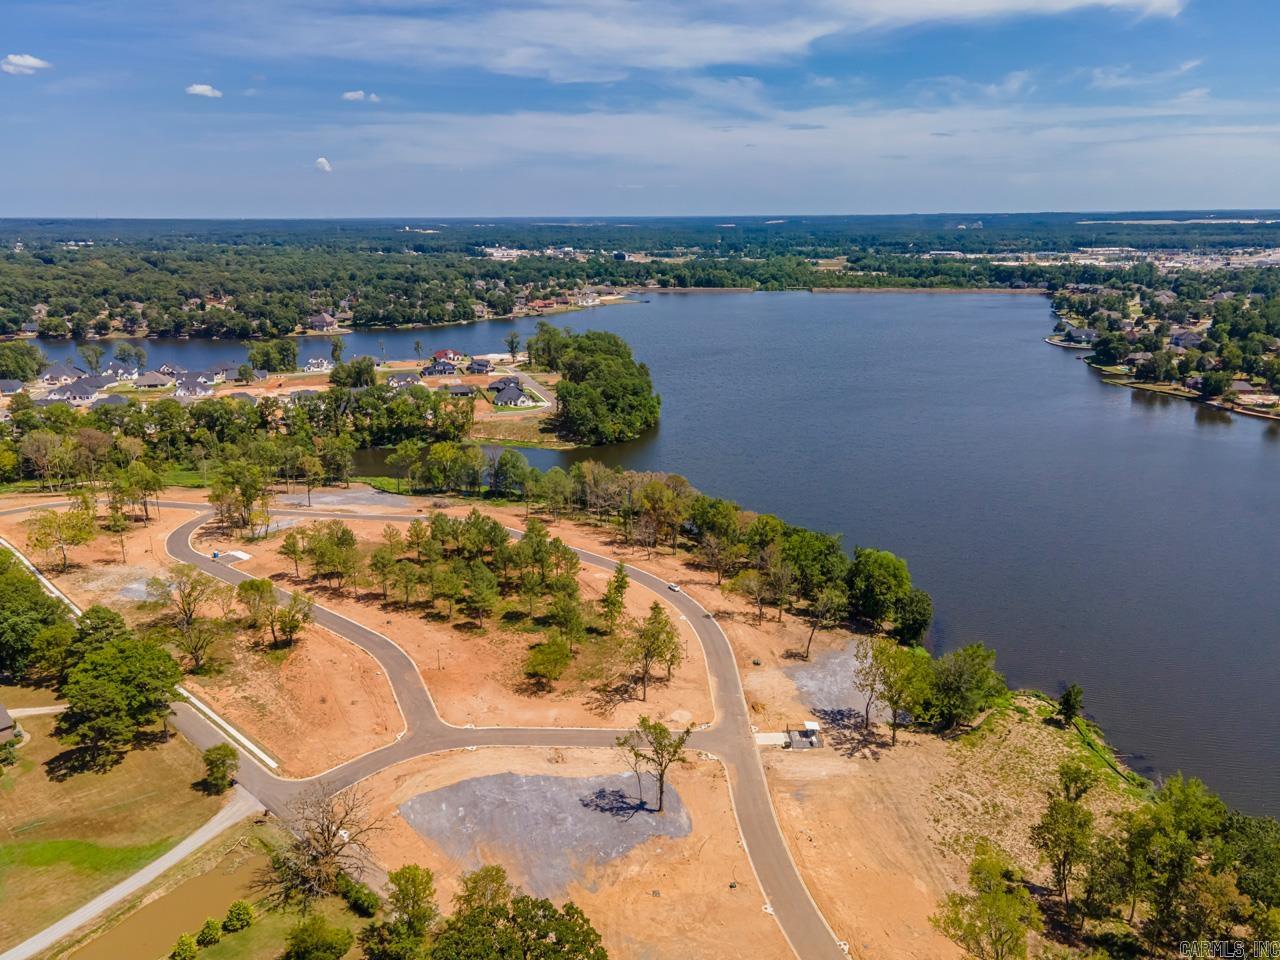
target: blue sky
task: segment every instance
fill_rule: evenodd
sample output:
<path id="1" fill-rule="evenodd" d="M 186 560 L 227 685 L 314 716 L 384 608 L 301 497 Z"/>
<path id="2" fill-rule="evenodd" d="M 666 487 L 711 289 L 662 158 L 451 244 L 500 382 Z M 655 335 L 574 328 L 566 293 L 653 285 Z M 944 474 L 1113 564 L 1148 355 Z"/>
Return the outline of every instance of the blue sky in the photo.
<path id="1" fill-rule="evenodd" d="M 1280 10 L 1265 0 L 854 0 L 207 0 L 6 0 L 0 40 L 0 115 L 8 141 L 0 166 L 0 216 L 459 216 L 822 213 L 1280 207 L 1280 74 L 1275 66 Z"/>

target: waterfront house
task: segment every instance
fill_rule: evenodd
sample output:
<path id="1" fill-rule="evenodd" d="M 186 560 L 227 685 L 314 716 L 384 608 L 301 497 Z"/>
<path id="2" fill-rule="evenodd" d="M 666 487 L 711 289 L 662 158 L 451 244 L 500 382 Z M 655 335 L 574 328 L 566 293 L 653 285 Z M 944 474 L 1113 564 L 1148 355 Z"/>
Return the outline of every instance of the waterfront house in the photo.
<path id="1" fill-rule="evenodd" d="M 175 363 L 167 362 L 160 365 L 156 371 L 172 378 L 176 378 L 187 373 L 187 369 Z"/>
<path id="2" fill-rule="evenodd" d="M 1232 381 L 1229 389 L 1238 395 L 1248 395 L 1257 394 L 1263 392 L 1263 388 L 1257 386 L 1247 379 L 1237 379 Z"/>
<path id="3" fill-rule="evenodd" d="M 467 366 L 467 372 L 474 374 L 487 374 L 491 372 L 493 368 L 493 362 L 487 359 L 473 359 Z"/>
<path id="4" fill-rule="evenodd" d="M 490 383 L 487 388 L 491 391 L 498 392 L 510 385 L 514 385 L 519 386 L 520 382 L 519 378 L 512 376 L 505 376 Z"/>
<path id="5" fill-rule="evenodd" d="M 451 362 L 444 360 L 437 360 L 430 365 L 424 368 L 420 373 L 424 376 L 430 376 L 453 375 L 457 374 L 457 367 Z"/>
<path id="6" fill-rule="evenodd" d="M 1062 335 L 1063 339 L 1070 343 L 1090 344 L 1095 342 L 1099 337 L 1097 331 L 1088 328 L 1074 327 L 1068 327 Z"/>
<path id="7" fill-rule="evenodd" d="M 326 373 L 334 370 L 334 364 L 332 360 L 321 357 L 313 357 L 308 360 L 304 367 L 304 372 L 311 373 Z"/>
<path id="8" fill-rule="evenodd" d="M 445 361 L 455 363 L 464 359 L 464 354 L 458 352 L 452 349 L 445 349 L 437 351 L 433 354 L 433 360 L 437 361 Z"/>
<path id="9" fill-rule="evenodd" d="M 314 315 L 308 318 L 306 325 L 310 330 L 318 332 L 329 332 L 336 331 L 339 326 L 337 319 L 326 312 Z"/>
<path id="10" fill-rule="evenodd" d="M 119 361 L 113 361 L 102 368 L 100 372 L 105 375 L 112 377 L 114 382 L 136 381 L 141 372 L 137 366 L 120 363 Z"/>
<path id="11" fill-rule="evenodd" d="M 1153 353 L 1146 351 L 1140 351 L 1128 354 L 1124 359 L 1124 363 L 1132 367 L 1135 367 L 1142 363 L 1153 359 Z"/>
<path id="12" fill-rule="evenodd" d="M 0 395 L 9 396 L 20 393 L 24 390 L 24 385 L 21 380 L 11 379 L 0 379 Z"/>
<path id="13" fill-rule="evenodd" d="M 497 406 L 531 407 L 535 405 L 534 401 L 524 392 L 518 384 L 508 384 L 494 396 L 493 404 Z"/>
<path id="14" fill-rule="evenodd" d="M 87 372 L 66 362 L 59 362 L 51 365 L 40 375 L 39 382 L 49 386 L 59 386 L 68 384 L 84 376 Z"/>
<path id="15" fill-rule="evenodd" d="M 419 378 L 413 374 L 409 373 L 400 373 L 389 376 L 386 382 L 387 386 L 396 389 L 403 389 L 420 384 Z"/>
<path id="16" fill-rule="evenodd" d="M 171 385 L 174 381 L 173 377 L 158 371 L 150 371 L 140 375 L 134 383 L 135 388 L 140 389 L 156 389 L 165 387 Z"/>

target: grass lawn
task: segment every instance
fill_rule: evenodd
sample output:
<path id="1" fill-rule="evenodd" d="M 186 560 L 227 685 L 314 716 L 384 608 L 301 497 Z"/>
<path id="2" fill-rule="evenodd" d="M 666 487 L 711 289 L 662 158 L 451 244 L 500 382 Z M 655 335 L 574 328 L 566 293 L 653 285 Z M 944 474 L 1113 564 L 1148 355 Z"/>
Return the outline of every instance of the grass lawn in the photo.
<path id="1" fill-rule="evenodd" d="M 219 944 L 200 950 L 200 960 L 276 960 L 282 953 L 288 931 L 302 919 L 295 911 L 277 912 L 255 910 L 255 920 L 250 928 L 232 935 L 226 935 Z M 330 898 L 312 907 L 313 912 L 322 915 L 333 924 L 344 927 L 355 933 L 369 921 L 355 916 L 338 898 Z M 353 946 L 346 956 L 355 957 L 360 955 L 359 946 Z M 153 958 L 139 958 L 139 960 L 153 960 Z"/>
<path id="2" fill-rule="evenodd" d="M 133 751 L 119 765 L 104 774 L 80 773 L 60 782 L 51 778 L 44 763 L 63 749 L 51 736 L 55 717 L 32 717 L 20 722 L 33 738 L 19 750 L 19 763 L 0 774 L 0 903 L 21 904 L 21 909 L 0 910 L 0 950 L 22 941 L 154 859 L 212 816 L 222 803 L 191 788 L 204 774 L 197 750 L 179 736 L 158 747 Z"/>
<path id="3" fill-rule="evenodd" d="M 47 688 L 39 688 L 6 684 L 0 683 L 0 704 L 10 709 L 48 706 L 56 703 L 57 699 L 53 691 Z"/>

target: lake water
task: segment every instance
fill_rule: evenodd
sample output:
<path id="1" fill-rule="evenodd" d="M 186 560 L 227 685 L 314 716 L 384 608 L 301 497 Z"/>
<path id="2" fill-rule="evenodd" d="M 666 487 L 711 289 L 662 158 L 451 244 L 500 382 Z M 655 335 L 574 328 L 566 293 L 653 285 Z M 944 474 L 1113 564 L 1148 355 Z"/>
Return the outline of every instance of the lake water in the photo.
<path id="1" fill-rule="evenodd" d="M 1231 802 L 1250 811 L 1280 813 L 1280 654 L 1276 616 L 1280 552 L 1275 497 L 1280 469 L 1280 430 L 1277 425 L 1216 412 L 1200 405 L 1105 385 L 1080 362 L 1078 354 L 1042 343 L 1054 322 L 1045 298 L 999 294 L 657 294 L 648 301 L 565 316 L 567 325 L 615 330 L 650 366 L 663 399 L 663 424 L 639 442 L 585 453 L 528 452 L 539 467 L 585 455 L 635 468 L 680 471 L 700 488 L 799 524 L 841 532 L 848 545 L 876 545 L 908 557 L 915 582 L 933 594 L 938 615 L 930 642 L 941 650 L 980 640 L 996 648 L 1009 682 L 1057 692 L 1069 681 L 1084 686 L 1087 710 L 1138 770 L 1201 775 Z M 528 333 L 531 319 L 428 330 L 349 335 L 347 353 L 412 357 L 412 345 L 497 353 L 509 329 Z M 146 341 L 153 366 L 172 357 L 191 367 L 244 355 L 239 343 Z M 328 355 L 327 340 L 302 340 L 301 356 Z"/>

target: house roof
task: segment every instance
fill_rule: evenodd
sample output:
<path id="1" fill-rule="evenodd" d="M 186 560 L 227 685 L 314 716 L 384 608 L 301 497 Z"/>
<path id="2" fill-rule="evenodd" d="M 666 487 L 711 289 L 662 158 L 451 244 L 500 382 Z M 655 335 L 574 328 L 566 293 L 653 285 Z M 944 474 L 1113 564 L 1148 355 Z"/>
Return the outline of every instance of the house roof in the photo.
<path id="1" fill-rule="evenodd" d="M 58 362 L 49 366 L 42 375 L 42 379 L 50 379 L 70 377 L 77 378 L 84 376 L 86 372 L 66 362 Z"/>
<path id="2" fill-rule="evenodd" d="M 21 391 L 24 385 L 21 380 L 11 379 L 0 379 L 0 393 L 15 393 Z"/>
<path id="3" fill-rule="evenodd" d="M 6 730 L 11 729 L 15 726 L 15 722 L 4 706 L 0 703 L 0 730 Z"/>
<path id="4" fill-rule="evenodd" d="M 141 387 L 146 386 L 163 386 L 168 385 L 174 382 L 174 378 L 166 374 L 161 373 L 157 371 L 149 371 L 140 375 L 136 381 L 136 385 Z"/>
<path id="5" fill-rule="evenodd" d="M 512 376 L 506 376 L 492 382 L 488 385 L 488 389 L 497 391 L 502 389 L 507 386 L 512 384 L 519 385 L 519 378 Z"/>
<path id="6" fill-rule="evenodd" d="M 494 405 L 517 405 L 519 401 L 526 398 L 526 396 L 518 384 L 508 384 L 494 396 Z"/>
<path id="7" fill-rule="evenodd" d="M 120 406 L 127 405 L 129 401 L 126 397 L 120 394 L 113 394 L 101 398 L 95 401 L 92 405 L 92 409 L 96 409 L 111 406 Z"/>
<path id="8" fill-rule="evenodd" d="M 472 396 L 475 392 L 475 388 L 468 385 L 455 384 L 451 385 L 442 386 L 438 388 L 441 392 L 446 392 L 453 396 Z"/>

